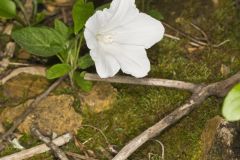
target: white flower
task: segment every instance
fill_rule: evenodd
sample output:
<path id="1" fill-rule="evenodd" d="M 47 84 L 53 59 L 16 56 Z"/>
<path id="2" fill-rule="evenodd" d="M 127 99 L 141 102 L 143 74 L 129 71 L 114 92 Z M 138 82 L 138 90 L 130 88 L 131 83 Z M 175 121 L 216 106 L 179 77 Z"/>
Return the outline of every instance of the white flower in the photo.
<path id="1" fill-rule="evenodd" d="M 135 0 L 113 0 L 113 1 L 109 9 L 105 9 L 102 11 L 98 11 L 91 17 L 90 17 L 85 26 L 86 27 L 84 33 L 88 48 L 90 49 L 90 54 L 95 63 L 96 68 L 97 72 L 101 78 L 113 77 L 120 69 L 126 74 L 130 74 L 138 78 L 146 76 L 150 70 L 150 63 L 146 53 L 146 50 L 162 39 L 164 34 L 165 29 L 164 28 L 160 21 L 157 20 L 144 13 L 140 13 L 135 4 Z"/>

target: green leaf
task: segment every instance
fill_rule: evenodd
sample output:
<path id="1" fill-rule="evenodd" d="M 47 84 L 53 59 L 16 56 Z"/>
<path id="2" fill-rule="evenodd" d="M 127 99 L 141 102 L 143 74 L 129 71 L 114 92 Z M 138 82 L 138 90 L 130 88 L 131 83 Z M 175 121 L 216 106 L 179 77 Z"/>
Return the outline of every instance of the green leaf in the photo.
<path id="1" fill-rule="evenodd" d="M 164 18 L 162 14 L 157 10 L 155 9 L 153 9 L 149 11 L 148 14 L 154 18 L 160 20 L 164 20 Z"/>
<path id="2" fill-rule="evenodd" d="M 9 18 L 14 18 L 16 15 L 16 5 L 13 1 L 9 0 L 0 0 L 0 17 Z"/>
<path id="3" fill-rule="evenodd" d="M 55 55 L 60 52 L 64 49 L 65 41 L 63 37 L 55 30 L 50 28 L 49 28 L 28 27 L 18 30 L 14 31 L 12 35 L 13 39 L 23 48 L 27 50 L 29 52 L 35 55 L 45 57 L 49 57 Z"/>
<path id="4" fill-rule="evenodd" d="M 56 30 L 66 39 L 70 38 L 69 37 L 70 31 L 68 27 L 61 21 L 57 19 L 56 19 L 54 23 L 55 30 Z"/>
<path id="5" fill-rule="evenodd" d="M 73 77 L 75 82 L 83 91 L 88 92 L 92 89 L 92 82 L 88 81 L 84 79 L 85 73 L 86 72 L 80 72 L 82 73 L 76 72 L 74 73 L 74 77 Z"/>
<path id="6" fill-rule="evenodd" d="M 224 101 L 222 112 L 223 116 L 229 121 L 236 121 L 240 120 L 240 84 L 237 85 L 229 92 Z"/>
<path id="7" fill-rule="evenodd" d="M 61 77 L 67 74 L 71 71 L 71 66 L 68 64 L 57 64 L 48 69 L 46 73 L 46 77 L 49 79 L 53 79 Z"/>
<path id="8" fill-rule="evenodd" d="M 94 62 L 89 54 L 87 54 L 79 58 L 78 65 L 80 68 L 81 69 L 86 69 L 90 67 L 94 64 Z"/>
<path id="9" fill-rule="evenodd" d="M 74 24 L 74 31 L 76 35 L 84 26 L 89 17 L 93 15 L 94 11 L 94 6 L 92 2 L 84 3 L 84 1 L 82 0 L 76 0 L 78 1 L 74 4 L 72 12 Z"/>
<path id="10" fill-rule="evenodd" d="M 96 8 L 96 10 L 102 10 L 106 8 L 109 8 L 111 4 L 112 3 L 107 3 L 105 4 L 104 4 Z"/>
<path id="11" fill-rule="evenodd" d="M 34 24 L 35 25 L 43 21 L 46 17 L 46 13 L 44 12 L 40 12 L 38 13 L 37 13 L 35 17 Z"/>

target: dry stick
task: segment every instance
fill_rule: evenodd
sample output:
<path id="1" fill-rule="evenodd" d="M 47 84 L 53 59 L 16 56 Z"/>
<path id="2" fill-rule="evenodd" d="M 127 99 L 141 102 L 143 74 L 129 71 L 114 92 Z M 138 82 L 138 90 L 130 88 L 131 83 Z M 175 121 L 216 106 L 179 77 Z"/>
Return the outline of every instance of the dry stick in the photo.
<path id="1" fill-rule="evenodd" d="M 5 77 L 4 76 L 1 80 L 0 78 L 0 85 L 3 85 L 8 81 L 13 78 L 22 73 L 25 73 L 35 75 L 42 76 L 46 76 L 46 69 L 45 67 L 37 66 L 34 66 L 30 67 L 23 67 L 14 69 L 12 72 Z"/>
<path id="2" fill-rule="evenodd" d="M 126 159 L 135 151 L 147 141 L 152 138 L 158 135 L 162 132 L 167 128 L 174 124 L 184 117 L 186 116 L 192 111 L 198 107 L 204 100 L 210 96 L 217 96 L 221 97 L 226 95 L 230 88 L 235 84 L 240 82 L 240 72 L 238 72 L 238 73 L 226 80 L 215 83 L 205 86 L 199 86 L 193 94 L 189 101 L 188 102 L 182 106 L 178 108 L 151 127 L 146 130 L 138 136 L 136 137 L 127 144 L 113 159 L 114 160 L 124 160 Z"/>
<path id="3" fill-rule="evenodd" d="M 62 82 L 65 77 L 65 76 L 59 79 L 55 82 L 44 92 L 35 99 L 30 105 L 20 116 L 16 118 L 13 125 L 8 131 L 1 135 L 0 136 L 0 144 L 3 140 L 7 140 L 7 139 L 16 129 L 25 119 L 36 107 L 41 101 L 49 95 L 51 91 L 52 91 Z"/>
<path id="4" fill-rule="evenodd" d="M 164 79 L 150 78 L 143 78 L 139 79 L 127 76 L 117 76 L 110 78 L 103 79 L 101 78 L 96 74 L 86 73 L 84 78 L 85 80 L 96 81 L 100 81 L 114 83 L 132 84 L 139 85 L 156 86 L 160 86 L 165 87 L 178 89 L 191 91 L 192 93 L 198 86 L 198 85 L 191 83 L 181 81 Z"/>
<path id="5" fill-rule="evenodd" d="M 21 160 L 29 158 L 34 156 L 35 155 L 43 153 L 49 151 L 50 149 L 46 144 L 42 144 L 37 146 L 36 146 L 32 148 L 28 149 L 15 153 L 11 155 L 10 155 L 0 158 L 0 160 Z M 53 140 L 53 143 L 58 146 L 61 146 L 67 143 L 72 139 L 72 135 L 68 133 L 64 135 L 57 138 Z"/>
<path id="6" fill-rule="evenodd" d="M 171 39 L 179 41 L 182 40 L 180 38 L 169 34 L 166 34 L 165 32 L 164 36 Z M 190 45 L 197 47 L 201 47 L 203 45 L 200 45 L 194 42 L 189 42 Z"/>
<path id="7" fill-rule="evenodd" d="M 182 31 L 177 29 L 170 25 L 164 22 L 163 23 L 164 25 L 174 31 L 178 33 L 184 37 L 190 40 L 189 44 L 196 47 L 207 46 L 209 45 L 209 41 L 207 38 L 208 43 L 204 42 L 202 42 L 202 41 L 192 37 L 192 36 L 189 35 Z M 220 44 L 213 44 L 212 47 L 217 48 L 231 41 L 228 38 L 227 40 L 223 40 L 225 41 L 218 43 Z M 180 40 L 182 39 L 180 38 L 179 37 L 168 34 L 164 34 L 165 37 L 175 40 L 179 41 Z M 208 38 L 208 37 L 204 31 L 202 29 L 195 25 L 191 23 L 192 26 L 196 29 L 200 31 L 204 36 L 204 37 Z"/>
<path id="8" fill-rule="evenodd" d="M 170 25 L 164 22 L 162 22 L 164 26 L 165 26 L 174 31 L 187 38 L 193 42 L 198 44 L 202 46 L 207 46 L 208 44 L 204 42 L 198 40 L 189 35 L 182 31 L 178 29 L 177 29 Z"/>
<path id="9" fill-rule="evenodd" d="M 148 129 L 128 143 L 112 160 L 125 160 L 135 151 L 142 145 L 147 141 L 158 135 L 167 128 L 177 122 L 188 114 L 204 101 L 207 97 L 212 96 L 225 96 L 231 87 L 238 82 L 240 82 L 240 71 L 238 73 L 226 80 L 215 83 L 205 86 L 201 85 L 197 85 L 190 83 L 178 81 L 172 81 L 161 79 L 148 79 L 150 78 L 139 79 L 128 77 L 121 76 L 117 76 L 113 78 L 101 79 L 97 75 L 93 74 L 86 74 L 85 77 L 86 80 L 98 81 L 102 81 L 116 83 L 134 84 L 145 85 L 150 85 L 167 87 L 171 88 L 184 89 L 193 92 L 192 97 L 188 100 L 186 104 L 178 108 L 168 115 L 161 120 L 153 126 Z"/>
<path id="10" fill-rule="evenodd" d="M 99 160 L 94 158 L 84 156 L 76 153 L 70 152 L 66 152 L 66 154 L 77 159 L 86 160 Z"/>
<path id="11" fill-rule="evenodd" d="M 43 136 L 43 135 L 37 128 L 33 127 L 32 126 L 31 131 L 37 138 L 43 142 L 53 151 L 55 156 L 61 160 L 69 160 L 63 151 L 55 144 L 54 144 L 50 138 Z"/>

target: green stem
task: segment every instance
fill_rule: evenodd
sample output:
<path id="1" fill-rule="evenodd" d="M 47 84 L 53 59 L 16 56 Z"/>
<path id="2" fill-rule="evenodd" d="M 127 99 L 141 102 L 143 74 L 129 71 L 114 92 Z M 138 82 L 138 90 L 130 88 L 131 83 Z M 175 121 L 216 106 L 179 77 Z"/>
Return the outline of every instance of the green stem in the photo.
<path id="1" fill-rule="evenodd" d="M 30 23 L 27 17 L 27 15 L 24 7 L 21 1 L 19 0 L 14 0 L 15 2 L 22 12 L 27 25 L 30 25 Z"/>
<path id="2" fill-rule="evenodd" d="M 21 24 L 21 25 L 26 26 L 26 23 L 21 19 L 23 18 L 21 18 L 17 15 L 16 14 L 15 20 Z"/>
<path id="3" fill-rule="evenodd" d="M 74 43 L 73 46 L 70 47 L 70 50 L 68 56 L 67 63 L 71 65 L 72 69 L 69 74 L 69 76 L 72 87 L 74 87 L 74 83 L 73 78 L 75 72 L 78 67 L 78 61 L 81 48 L 83 40 L 83 35 L 82 33 L 78 35 L 77 35 L 73 42 Z"/>

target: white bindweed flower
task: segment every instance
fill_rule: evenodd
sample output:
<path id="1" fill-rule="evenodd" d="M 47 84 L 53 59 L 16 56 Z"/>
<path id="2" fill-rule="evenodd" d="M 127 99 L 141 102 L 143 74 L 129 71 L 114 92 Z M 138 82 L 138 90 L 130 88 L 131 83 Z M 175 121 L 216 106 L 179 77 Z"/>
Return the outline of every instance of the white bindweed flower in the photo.
<path id="1" fill-rule="evenodd" d="M 87 45 L 90 50 L 90 54 L 95 63 L 96 68 L 97 72 L 101 78 L 113 77 L 120 69 L 126 74 L 130 74 L 138 78 L 146 76 L 150 70 L 150 62 L 147 56 L 146 50 L 162 39 L 164 34 L 165 29 L 164 28 L 160 21 L 157 20 L 144 13 L 140 13 L 135 4 L 135 0 L 113 0 L 109 9 L 105 9 L 102 11 L 98 11 L 91 17 L 90 17 L 85 26 L 86 27 L 84 33 Z"/>

